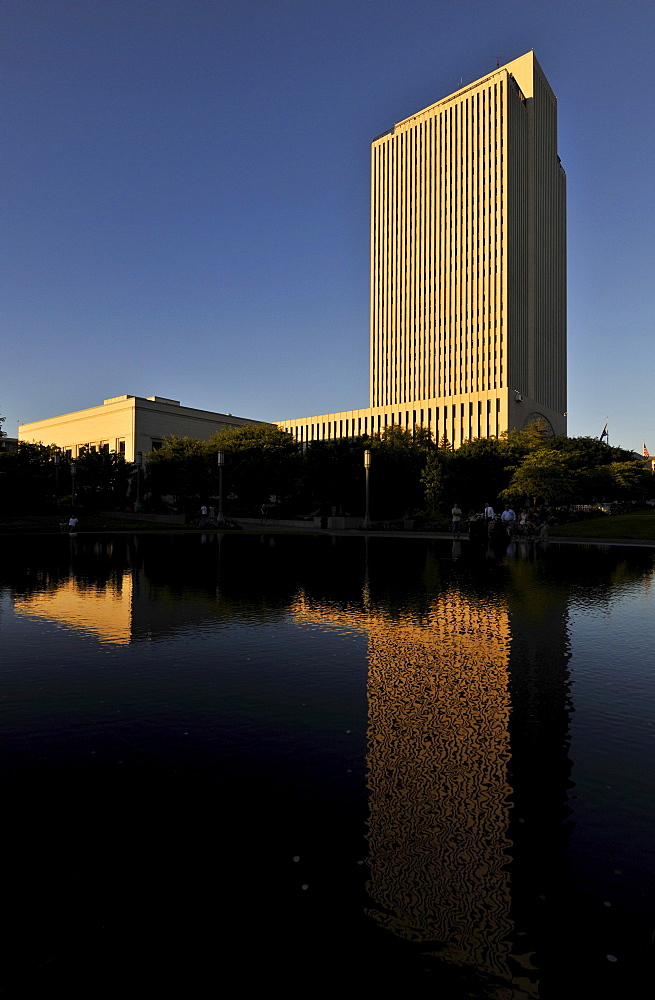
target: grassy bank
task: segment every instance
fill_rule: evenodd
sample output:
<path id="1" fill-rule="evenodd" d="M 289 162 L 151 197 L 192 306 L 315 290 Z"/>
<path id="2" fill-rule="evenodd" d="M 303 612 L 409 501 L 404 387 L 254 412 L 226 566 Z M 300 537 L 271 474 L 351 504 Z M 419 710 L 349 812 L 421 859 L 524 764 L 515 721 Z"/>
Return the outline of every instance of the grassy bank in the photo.
<path id="1" fill-rule="evenodd" d="M 640 511 L 635 513 L 608 516 L 574 523 L 569 525 L 556 527 L 551 530 L 551 537 L 590 539 L 648 541 L 655 542 L 655 511 Z"/>

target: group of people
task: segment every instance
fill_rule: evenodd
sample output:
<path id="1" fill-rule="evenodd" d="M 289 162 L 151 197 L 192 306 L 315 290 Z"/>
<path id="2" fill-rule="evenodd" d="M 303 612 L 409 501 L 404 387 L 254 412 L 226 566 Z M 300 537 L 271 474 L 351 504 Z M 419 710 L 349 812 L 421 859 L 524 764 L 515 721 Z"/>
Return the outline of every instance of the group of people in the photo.
<path id="1" fill-rule="evenodd" d="M 471 524 L 475 527 L 480 520 L 486 521 L 488 534 L 490 533 L 496 519 L 495 511 L 491 505 L 487 504 L 481 518 L 472 508 L 469 512 L 467 519 L 469 526 L 469 533 L 472 533 Z M 463 512 L 456 502 L 451 512 L 452 520 L 452 533 L 453 537 L 458 537 L 461 531 Z M 515 520 L 515 513 L 506 504 L 506 509 L 509 513 L 507 517 L 503 516 L 502 520 Z"/>
<path id="2" fill-rule="evenodd" d="M 537 515 L 523 507 L 518 516 L 509 503 L 505 505 L 500 515 L 500 524 L 510 538 L 520 536 L 530 539 L 538 536 L 542 539 L 547 536 L 548 529 L 546 513 L 542 508 Z M 497 525 L 498 519 L 492 505 L 487 503 L 481 517 L 472 510 L 468 513 L 469 534 L 472 534 L 477 523 L 481 520 L 486 523 L 487 535 L 491 536 Z M 463 518 L 463 513 L 456 502 L 451 512 L 452 520 L 452 537 L 459 537 Z"/>
<path id="3" fill-rule="evenodd" d="M 547 519 L 539 514 L 535 515 L 532 511 L 522 508 L 515 523 L 515 533 L 526 538 L 533 538 L 538 536 L 542 538 L 546 536 L 548 531 Z"/>

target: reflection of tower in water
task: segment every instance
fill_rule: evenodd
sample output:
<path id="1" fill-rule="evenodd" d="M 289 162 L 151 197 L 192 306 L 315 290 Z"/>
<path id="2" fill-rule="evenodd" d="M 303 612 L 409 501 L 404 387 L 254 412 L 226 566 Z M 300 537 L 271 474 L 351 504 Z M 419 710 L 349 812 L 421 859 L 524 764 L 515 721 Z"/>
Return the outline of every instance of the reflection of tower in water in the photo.
<path id="1" fill-rule="evenodd" d="M 417 943 L 422 953 L 471 969 L 502 1000 L 540 997 L 545 961 L 550 979 L 558 974 L 556 901 L 567 837 L 566 798 L 570 769 L 568 754 L 568 653 L 565 591 L 541 586 L 535 565 L 510 561 L 505 586 L 491 596 L 452 588 L 440 591 L 420 619 L 398 616 L 369 622 L 369 820 L 371 917 L 399 937 Z"/>
<path id="2" fill-rule="evenodd" d="M 501 569 L 502 583 L 478 592 L 439 579 L 429 567 L 412 567 L 423 579 L 420 612 L 395 592 L 391 600 L 379 599 L 378 586 L 390 578 L 364 574 L 363 607 L 330 604 L 299 595 L 293 611 L 302 616 L 368 633 L 368 742 L 369 844 L 368 915 L 376 924 L 423 955 L 466 969 L 485 995 L 508 1000 L 529 1000 L 540 996 L 545 961 L 550 973 L 558 963 L 540 894 L 555 898 L 553 879 L 561 879 L 567 830 L 563 822 L 570 765 L 567 749 L 568 701 L 566 591 L 542 586 L 534 563 L 511 562 Z"/>
<path id="3" fill-rule="evenodd" d="M 369 623 L 369 749 L 368 754 L 370 874 L 371 916 L 397 935 L 423 944 L 426 950 L 458 964 L 472 966 L 482 973 L 506 980 L 511 977 L 508 962 L 511 949 L 510 884 L 508 870 L 510 790 L 507 780 L 509 757 L 509 628 L 507 611 L 500 604 L 473 600 L 451 590 L 435 599 L 426 619 L 394 623 L 392 630 L 384 617 Z"/>

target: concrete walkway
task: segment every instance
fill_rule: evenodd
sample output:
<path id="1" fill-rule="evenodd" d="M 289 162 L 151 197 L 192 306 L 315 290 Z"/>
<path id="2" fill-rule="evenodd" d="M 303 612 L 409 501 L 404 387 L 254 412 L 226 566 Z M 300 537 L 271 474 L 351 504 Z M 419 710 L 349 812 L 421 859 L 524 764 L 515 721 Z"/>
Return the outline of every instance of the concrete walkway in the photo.
<path id="1" fill-rule="evenodd" d="M 306 533 L 347 537 L 376 537 L 388 539 L 399 538 L 454 540 L 450 532 L 421 531 L 344 529 L 319 528 L 310 523 L 302 526 L 285 526 L 274 521 L 258 522 L 254 519 L 236 519 L 246 531 L 260 533 Z M 646 539 L 642 540 L 615 538 L 578 538 L 559 536 L 551 534 L 546 543 L 537 539 L 531 540 L 515 539 L 526 544 L 548 544 L 581 545 L 587 544 L 632 547 L 655 547 L 655 539 Z M 458 539 L 469 542 L 469 536 L 467 532 L 462 532 Z"/>

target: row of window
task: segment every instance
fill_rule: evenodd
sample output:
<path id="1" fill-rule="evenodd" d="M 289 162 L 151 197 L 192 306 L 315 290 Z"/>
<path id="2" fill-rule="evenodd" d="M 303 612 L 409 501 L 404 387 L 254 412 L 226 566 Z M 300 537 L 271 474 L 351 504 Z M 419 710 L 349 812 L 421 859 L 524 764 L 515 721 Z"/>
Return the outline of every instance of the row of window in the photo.
<path id="1" fill-rule="evenodd" d="M 86 442 L 78 444 L 64 446 L 61 451 L 70 459 L 78 458 L 84 453 L 113 452 L 125 458 L 126 453 L 126 442 L 125 438 L 119 438 L 110 440 L 103 440 L 95 442 Z M 159 450 L 162 446 L 162 439 L 156 438 L 152 438 L 150 450 L 154 451 Z"/>
<path id="2" fill-rule="evenodd" d="M 417 410 L 401 410 L 396 412 L 299 425 L 289 429 L 297 442 L 304 443 L 315 441 L 379 434 L 390 426 L 398 426 L 413 432 L 420 426 L 432 431 L 433 439 L 437 443 L 444 434 L 451 444 L 459 445 L 468 439 L 499 435 L 501 428 L 501 399 L 447 405 L 442 407 L 428 408 Z"/>
<path id="3" fill-rule="evenodd" d="M 113 439 L 112 443 L 108 440 L 104 440 L 96 442 L 86 442 L 78 444 L 64 446 L 62 450 L 65 455 L 70 459 L 78 458 L 82 453 L 86 452 L 90 453 L 107 452 L 111 451 L 123 456 L 126 450 L 125 439 Z"/>

